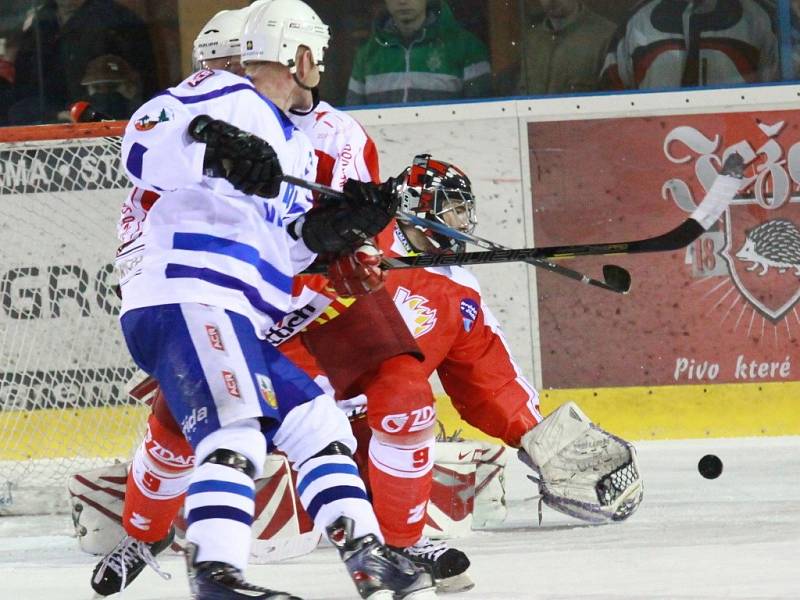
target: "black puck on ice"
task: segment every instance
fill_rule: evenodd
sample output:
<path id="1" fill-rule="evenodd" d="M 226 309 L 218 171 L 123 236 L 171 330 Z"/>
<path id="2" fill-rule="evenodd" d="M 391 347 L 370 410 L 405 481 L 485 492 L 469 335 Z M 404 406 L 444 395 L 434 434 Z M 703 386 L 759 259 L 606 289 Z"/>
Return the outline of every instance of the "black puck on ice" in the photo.
<path id="1" fill-rule="evenodd" d="M 722 472 L 723 468 L 723 464 L 721 460 L 718 456 L 709 453 L 701 458 L 698 463 L 698 470 L 703 477 L 707 479 L 716 479 Z"/>

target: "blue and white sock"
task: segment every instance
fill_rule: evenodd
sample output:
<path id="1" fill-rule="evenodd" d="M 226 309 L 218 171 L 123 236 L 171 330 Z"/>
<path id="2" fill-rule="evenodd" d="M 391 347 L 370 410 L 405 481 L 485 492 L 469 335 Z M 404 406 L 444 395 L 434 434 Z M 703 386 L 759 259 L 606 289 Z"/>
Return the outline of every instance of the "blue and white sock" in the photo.
<path id="1" fill-rule="evenodd" d="M 225 562 L 243 571 L 246 567 L 250 551 L 251 529 L 255 507 L 254 503 L 255 493 L 253 480 L 245 474 L 233 468 L 211 463 L 203 463 L 194 472 L 186 497 L 185 508 L 187 526 L 186 539 L 198 546 L 197 562 L 212 561 Z"/>
<path id="2" fill-rule="evenodd" d="M 358 538 L 370 533 L 374 534 L 383 542 L 378 523 L 367 495 L 365 486 L 352 459 L 344 455 L 324 455 L 312 458 L 303 463 L 298 470 L 297 489 L 302 504 L 314 521 L 316 527 L 322 531 L 342 515 L 352 518 L 354 522 L 354 537 Z"/>

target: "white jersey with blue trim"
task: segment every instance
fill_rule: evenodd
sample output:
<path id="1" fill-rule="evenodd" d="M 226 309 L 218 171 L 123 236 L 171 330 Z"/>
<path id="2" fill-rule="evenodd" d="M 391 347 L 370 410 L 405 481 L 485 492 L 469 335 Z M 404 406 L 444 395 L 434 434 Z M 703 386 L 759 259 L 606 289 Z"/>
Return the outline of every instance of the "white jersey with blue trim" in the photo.
<path id="1" fill-rule="evenodd" d="M 203 70 L 147 102 L 131 118 L 123 138 L 122 161 L 134 185 L 161 194 L 146 218 L 141 235 L 125 251 L 127 268 L 121 273 L 122 313 L 146 306 L 192 302 L 222 307 L 248 317 L 258 332 L 263 332 L 291 310 L 292 277 L 311 263 L 316 255 L 288 234 L 285 225 L 305 213 L 313 205 L 309 192 L 284 183 L 275 199 L 248 196 L 234 189 L 225 179 L 206 176 L 203 171 L 205 144 L 193 141 L 186 132 L 194 116 L 205 114 L 263 138 L 275 149 L 284 173 L 313 180 L 317 169 L 313 149 L 306 135 L 299 131 L 277 107 L 257 92 L 250 81 L 227 72 Z"/>

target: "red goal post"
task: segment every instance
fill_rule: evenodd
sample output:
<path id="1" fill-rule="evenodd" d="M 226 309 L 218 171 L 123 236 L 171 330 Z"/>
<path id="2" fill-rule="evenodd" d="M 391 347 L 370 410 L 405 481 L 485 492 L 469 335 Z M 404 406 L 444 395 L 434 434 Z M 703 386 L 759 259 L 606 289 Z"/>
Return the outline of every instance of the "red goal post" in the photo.
<path id="1" fill-rule="evenodd" d="M 128 458 L 141 433 L 147 408 L 128 397 L 126 384 L 137 372 L 129 357 L 118 326 L 119 302 L 114 292 L 113 256 L 117 246 L 115 228 L 122 202 L 130 186 L 119 162 L 120 139 L 126 122 L 89 123 L 0 128 L 0 366 L 0 514 L 38 513 L 67 510 L 65 485 L 67 476 L 76 470 Z"/>

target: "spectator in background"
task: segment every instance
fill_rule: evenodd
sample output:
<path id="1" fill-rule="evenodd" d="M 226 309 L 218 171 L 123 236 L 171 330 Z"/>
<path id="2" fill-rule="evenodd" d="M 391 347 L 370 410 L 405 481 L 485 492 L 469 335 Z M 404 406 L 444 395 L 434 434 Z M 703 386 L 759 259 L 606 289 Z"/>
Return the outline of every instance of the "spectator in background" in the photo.
<path id="1" fill-rule="evenodd" d="M 600 74 L 610 40 L 616 28 L 615 24 L 591 11 L 579 0 L 537 0 L 541 8 L 523 38 L 522 72 L 518 88 L 520 94 L 550 94 L 595 91 L 600 88 Z"/>
<path id="2" fill-rule="evenodd" d="M 602 76 L 604 87 L 611 89 L 675 88 L 776 81 L 779 77 L 778 46 L 773 17 L 760 0 L 650 0 L 640 4 L 617 32 L 607 55 Z"/>
<path id="3" fill-rule="evenodd" d="M 88 101 L 94 110 L 113 119 L 118 120 L 128 119 L 143 101 L 139 93 L 138 77 L 125 60 L 115 55 L 104 55 L 91 60 L 87 66 L 86 72 L 81 82 L 86 92 L 81 99 Z"/>
<path id="4" fill-rule="evenodd" d="M 8 120 L 8 111 L 13 101 L 13 86 L 15 78 L 14 63 L 15 50 L 13 46 L 7 38 L 0 38 L 0 126 L 6 125 Z"/>
<path id="5" fill-rule="evenodd" d="M 15 105 L 10 112 L 10 119 L 18 124 L 52 122 L 74 102 L 81 99 L 85 92 L 81 84 L 89 62 L 102 55 L 112 54 L 125 60 L 141 78 L 142 91 L 147 97 L 156 91 L 155 62 L 147 26 L 135 13 L 112 0 L 47 0 L 37 9 L 31 12 L 23 26 L 16 62 Z M 40 78 L 42 89 L 40 98 Z"/>
<path id="6" fill-rule="evenodd" d="M 482 97 L 491 95 L 491 71 L 486 47 L 478 38 L 458 24 L 445 0 L 386 0 L 387 12 L 377 19 L 372 36 L 357 52 L 349 82 L 346 103 L 352 105 L 400 103 Z"/>

